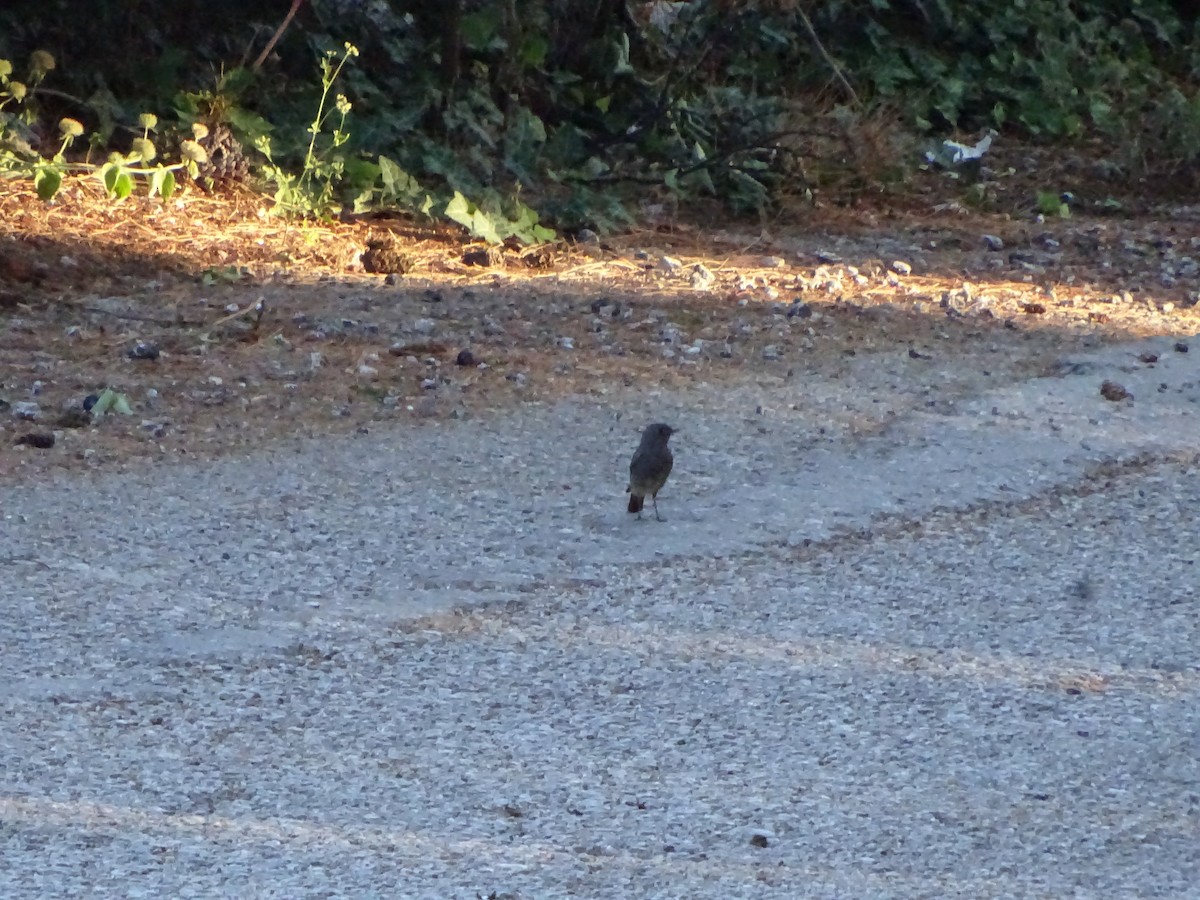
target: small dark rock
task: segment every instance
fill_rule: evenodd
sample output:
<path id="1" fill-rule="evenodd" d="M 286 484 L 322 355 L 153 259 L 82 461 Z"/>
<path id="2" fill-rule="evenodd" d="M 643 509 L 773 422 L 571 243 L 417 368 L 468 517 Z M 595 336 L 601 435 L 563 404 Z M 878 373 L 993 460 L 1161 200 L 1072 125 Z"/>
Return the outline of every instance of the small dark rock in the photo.
<path id="1" fill-rule="evenodd" d="M 125 354 L 129 359 L 153 361 L 158 359 L 160 355 L 160 351 L 157 345 L 153 343 L 144 341 L 139 341 Z"/>
<path id="2" fill-rule="evenodd" d="M 1152 364 L 1157 362 L 1159 358 L 1158 354 L 1147 352 L 1138 355 L 1139 361 L 1145 364 Z"/>
<path id="3" fill-rule="evenodd" d="M 1175 352 L 1180 353 L 1189 353 L 1189 345 L 1185 342 L 1180 341 L 1174 344 L 1174 348 Z"/>
<path id="4" fill-rule="evenodd" d="M 1132 394 L 1123 386 L 1115 382 L 1105 380 L 1101 386 L 1100 391 L 1101 395 L 1106 399 L 1110 401 L 1117 402 L 1126 399 L 1132 399 Z"/>
<path id="5" fill-rule="evenodd" d="M 462 262 L 467 265 L 485 267 L 492 267 L 502 265 L 504 260 L 502 252 L 498 247 L 481 247 L 469 248 L 462 254 Z"/>
<path id="6" fill-rule="evenodd" d="M 472 352 L 467 349 L 463 349 L 458 354 L 455 361 L 456 365 L 463 367 L 472 367 L 477 365 L 477 361 Z"/>
<path id="7" fill-rule="evenodd" d="M 760 848 L 765 848 L 769 846 L 769 839 L 765 834 L 759 833 L 754 833 L 750 839 L 750 844 L 755 847 Z"/>
<path id="8" fill-rule="evenodd" d="M 89 394 L 84 399 L 82 403 L 82 410 L 90 412 L 99 399 L 99 394 Z"/>
<path id="9" fill-rule="evenodd" d="M 620 303 L 606 298 L 601 298 L 592 302 L 590 309 L 594 315 L 614 319 L 619 317 L 623 314 L 623 309 Z"/>
<path id="10" fill-rule="evenodd" d="M 932 355 L 920 353 L 920 352 L 913 348 L 909 348 L 908 354 L 911 359 L 924 360 L 932 360 Z"/>
<path id="11" fill-rule="evenodd" d="M 47 432 L 34 432 L 18 437 L 13 444 L 28 446 L 38 449 L 50 449 L 54 447 L 55 443 L 55 437 L 53 433 Z"/>
<path id="12" fill-rule="evenodd" d="M 1037 302 L 1031 302 L 1027 303 L 1022 303 L 1020 307 L 1025 314 L 1034 315 L 1041 315 L 1046 313 L 1047 309 L 1045 305 Z"/>
<path id="13" fill-rule="evenodd" d="M 809 304 L 799 301 L 794 301 L 787 311 L 787 318 L 796 318 L 807 319 L 812 317 L 813 311 Z"/>

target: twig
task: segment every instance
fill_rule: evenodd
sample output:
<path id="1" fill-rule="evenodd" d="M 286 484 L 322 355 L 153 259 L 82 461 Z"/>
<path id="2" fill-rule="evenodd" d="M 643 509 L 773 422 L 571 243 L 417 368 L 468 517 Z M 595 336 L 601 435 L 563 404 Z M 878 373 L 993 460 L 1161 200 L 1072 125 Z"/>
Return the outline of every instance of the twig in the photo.
<path id="1" fill-rule="evenodd" d="M 237 310 L 212 322 L 208 327 L 209 331 L 227 322 L 237 318 L 245 316 L 250 313 L 256 313 L 257 317 L 253 325 L 254 329 L 258 327 L 262 319 L 265 312 L 265 304 L 262 297 L 254 303 L 247 305 L 245 308 Z"/>
<path id="2" fill-rule="evenodd" d="M 828 52 L 820 40 L 811 21 L 803 9 L 797 6 L 796 10 L 810 38 L 818 52 L 830 68 L 846 94 L 855 105 L 859 105 L 860 101 L 856 93 L 844 75 L 841 69 Z"/>
<path id="3" fill-rule="evenodd" d="M 251 68 L 255 71 L 261 68 L 265 61 L 284 32 L 295 16 L 303 0 L 292 0 L 291 6 L 283 21 L 266 45 L 253 64 Z"/>

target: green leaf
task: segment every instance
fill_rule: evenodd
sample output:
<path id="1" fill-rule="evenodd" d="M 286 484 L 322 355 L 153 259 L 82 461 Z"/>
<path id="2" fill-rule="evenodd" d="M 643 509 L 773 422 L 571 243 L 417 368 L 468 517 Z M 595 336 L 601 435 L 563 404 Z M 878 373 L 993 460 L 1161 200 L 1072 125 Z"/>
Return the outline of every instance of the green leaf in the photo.
<path id="1" fill-rule="evenodd" d="M 505 43 L 498 36 L 500 25 L 500 13 L 495 8 L 489 8 L 462 17 L 459 32 L 466 47 L 473 50 L 501 49 Z"/>
<path id="2" fill-rule="evenodd" d="M 120 200 L 127 198 L 133 191 L 133 180 L 123 164 L 117 163 L 108 163 L 99 171 L 107 193 L 113 198 Z"/>
<path id="3" fill-rule="evenodd" d="M 56 195 L 61 186 L 62 176 L 58 169 L 47 167 L 40 167 L 35 176 L 35 186 L 39 197 L 44 201 L 49 201 Z"/>
<path id="4" fill-rule="evenodd" d="M 460 192 L 456 191 L 453 198 L 447 205 L 444 211 L 446 217 L 468 229 L 472 235 L 494 244 L 500 244 L 503 239 L 497 231 L 491 217 L 480 210 L 463 196 Z"/>
<path id="5" fill-rule="evenodd" d="M 159 165 L 149 176 L 148 191 L 148 196 L 151 197 L 161 193 L 164 199 L 168 199 L 174 188 L 174 177 L 172 171 Z M 168 187 L 167 183 L 168 179 L 170 183 Z"/>
<path id="6" fill-rule="evenodd" d="M 401 200 L 413 200 L 421 194 L 422 189 L 418 181 L 391 159 L 381 155 L 378 159 L 381 179 L 383 184 L 384 199 Z"/>
<path id="7" fill-rule="evenodd" d="M 238 107 L 232 107 L 226 111 L 224 117 L 234 129 L 249 138 L 252 143 L 267 136 L 273 130 L 273 126 L 265 119 L 257 114 Z"/>
<path id="8" fill-rule="evenodd" d="M 549 43 L 542 34 L 531 34 L 524 39 L 519 50 L 519 58 L 526 67 L 535 68 L 542 66 L 546 58 L 549 47 Z"/>
<path id="9" fill-rule="evenodd" d="M 117 200 L 124 200 L 133 192 L 134 182 L 132 176 L 127 172 L 122 170 L 118 173 L 113 193 Z"/>
<path id="10" fill-rule="evenodd" d="M 91 410 L 93 418 L 97 420 L 110 410 L 123 415 L 132 415 L 132 410 L 125 395 L 117 392 L 110 388 L 105 388 L 96 401 Z"/>
<path id="11" fill-rule="evenodd" d="M 636 71 L 630 62 L 630 43 L 628 34 L 623 32 L 617 42 L 615 47 L 617 58 L 614 65 L 612 74 L 617 75 L 629 75 L 636 74 Z"/>

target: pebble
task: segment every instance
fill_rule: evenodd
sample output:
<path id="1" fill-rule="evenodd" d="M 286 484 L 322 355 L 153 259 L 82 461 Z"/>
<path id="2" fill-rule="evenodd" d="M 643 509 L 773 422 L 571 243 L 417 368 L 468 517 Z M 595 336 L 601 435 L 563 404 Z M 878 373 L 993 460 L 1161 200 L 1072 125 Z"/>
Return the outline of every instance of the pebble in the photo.
<path id="1" fill-rule="evenodd" d="M 160 351 L 157 345 L 151 342 L 143 341 L 138 341 L 126 354 L 129 359 L 150 361 L 157 360 L 160 355 Z"/>

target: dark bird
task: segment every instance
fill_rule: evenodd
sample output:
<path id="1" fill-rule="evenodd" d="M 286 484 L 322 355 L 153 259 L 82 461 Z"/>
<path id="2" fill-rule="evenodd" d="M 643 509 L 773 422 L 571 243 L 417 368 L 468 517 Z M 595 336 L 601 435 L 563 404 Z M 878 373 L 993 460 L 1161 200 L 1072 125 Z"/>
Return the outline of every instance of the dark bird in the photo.
<path id="1" fill-rule="evenodd" d="M 657 494 L 663 487 L 672 469 L 673 457 L 668 445 L 669 438 L 675 431 L 664 423 L 653 423 L 644 429 L 640 443 L 631 460 L 629 483 L 626 490 L 630 495 L 627 512 L 636 513 L 640 519 L 646 494 L 651 496 L 657 521 L 662 521 L 657 508 Z"/>

